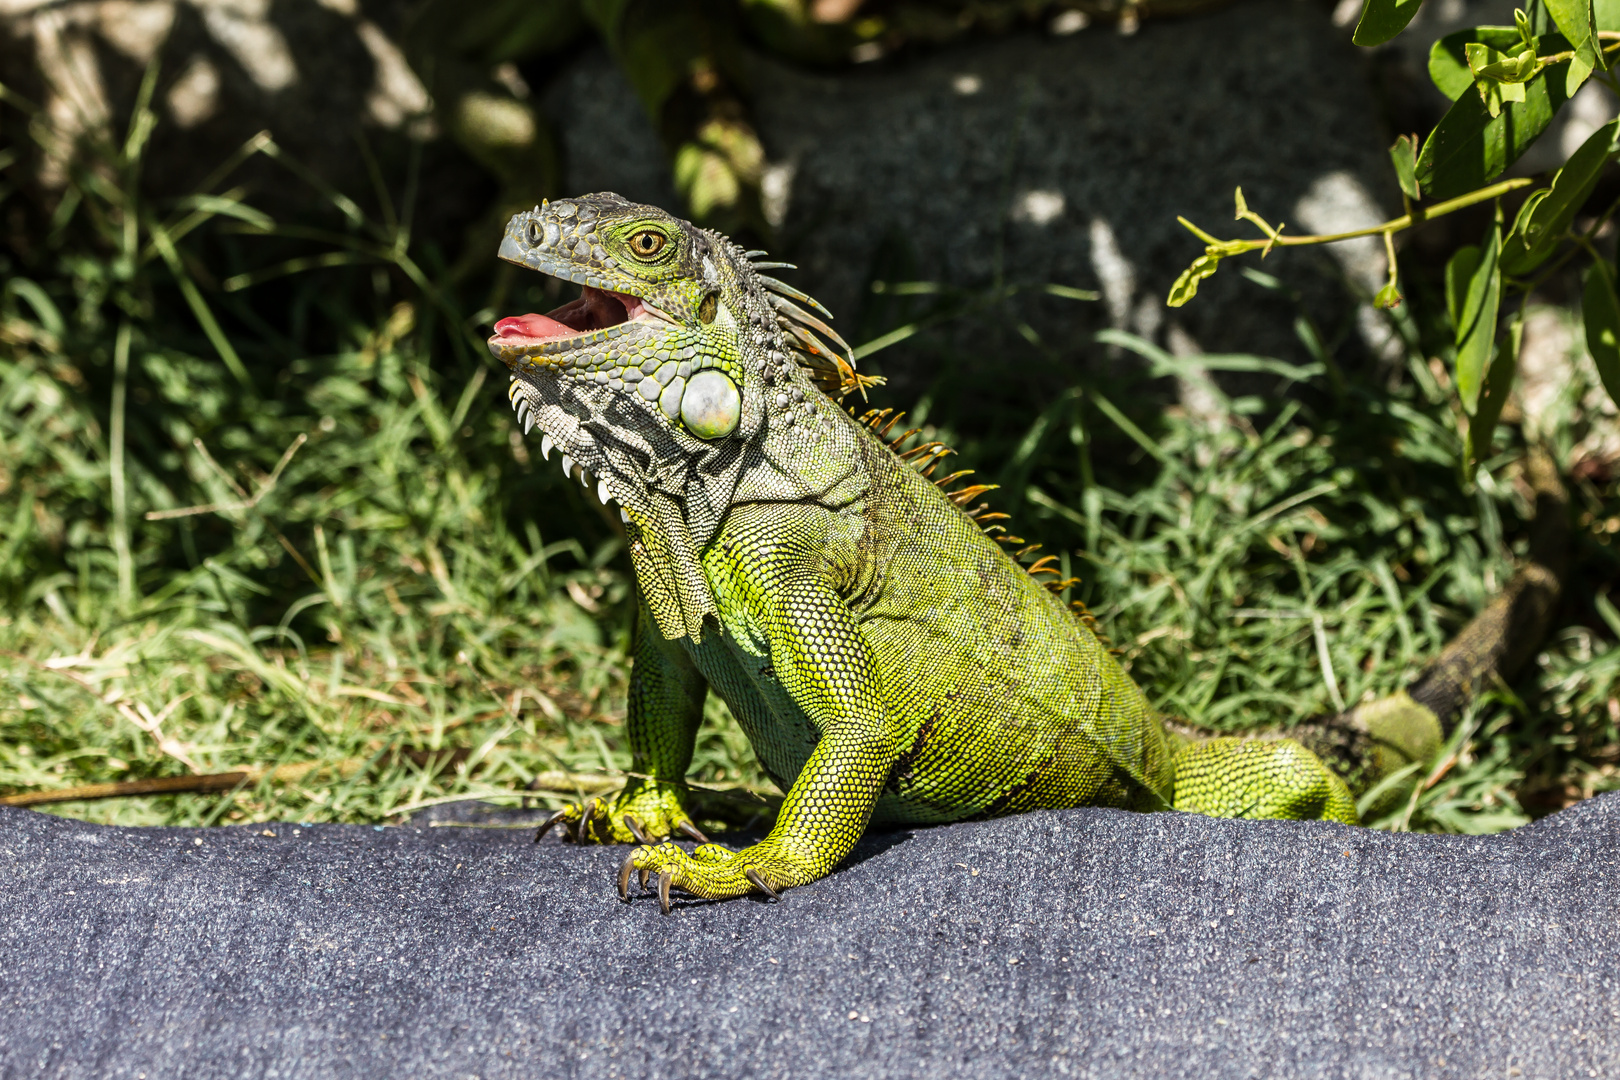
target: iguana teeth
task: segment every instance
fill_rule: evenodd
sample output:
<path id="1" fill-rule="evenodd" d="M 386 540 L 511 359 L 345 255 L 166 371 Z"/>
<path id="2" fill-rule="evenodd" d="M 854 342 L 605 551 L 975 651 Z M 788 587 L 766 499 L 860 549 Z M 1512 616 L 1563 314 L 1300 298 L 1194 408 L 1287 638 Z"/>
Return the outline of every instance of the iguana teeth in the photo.
<path id="1" fill-rule="evenodd" d="M 543 434 L 541 445 L 541 452 L 543 459 L 549 461 L 549 454 L 553 448 L 553 443 L 549 434 Z"/>
<path id="2" fill-rule="evenodd" d="M 572 479 L 575 463 L 572 458 L 565 454 L 561 457 L 561 467 L 565 478 Z"/>
<path id="3" fill-rule="evenodd" d="M 528 435 L 535 422 L 535 418 L 531 415 L 525 418 L 523 422 L 523 429 L 525 436 Z"/>
<path id="4" fill-rule="evenodd" d="M 605 481 L 599 481 L 597 487 L 597 495 L 601 503 L 605 506 L 609 503 L 611 496 Z"/>
<path id="5" fill-rule="evenodd" d="M 516 415 L 520 423 L 525 423 L 525 431 L 527 434 L 527 419 L 530 407 L 529 400 L 526 398 L 516 405 Z"/>
<path id="6" fill-rule="evenodd" d="M 592 477 L 590 471 L 581 466 L 579 473 L 579 478 L 582 486 L 589 490 L 591 485 L 591 481 Z"/>
<path id="7" fill-rule="evenodd" d="M 627 525 L 630 523 L 630 519 L 625 510 L 621 507 L 619 510 L 619 515 L 621 522 Z"/>

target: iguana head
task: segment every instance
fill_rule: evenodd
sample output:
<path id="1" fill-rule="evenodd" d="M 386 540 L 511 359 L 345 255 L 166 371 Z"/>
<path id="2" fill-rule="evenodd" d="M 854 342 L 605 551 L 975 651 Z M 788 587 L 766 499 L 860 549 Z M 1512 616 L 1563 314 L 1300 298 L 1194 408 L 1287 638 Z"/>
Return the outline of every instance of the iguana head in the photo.
<path id="1" fill-rule="evenodd" d="M 760 460 L 763 442 L 808 416 L 819 388 L 860 386 L 851 363 L 816 336 L 844 344 L 825 322 L 792 300 L 815 301 L 758 271 L 786 264 L 759 264 L 732 242 L 653 207 L 632 204 L 614 194 L 598 194 L 548 203 L 510 219 L 498 253 L 502 259 L 584 286 L 579 298 L 548 313 L 507 317 L 496 323 L 488 347 L 514 374 L 509 394 L 523 424 L 542 431 L 542 452 L 562 450 L 564 471 L 595 487 L 600 500 L 619 503 L 643 591 L 669 637 L 678 624 L 656 610 L 659 577 L 681 607 L 681 632 L 700 636 L 702 614 L 713 607 L 694 560 L 729 506 L 743 470 Z"/>

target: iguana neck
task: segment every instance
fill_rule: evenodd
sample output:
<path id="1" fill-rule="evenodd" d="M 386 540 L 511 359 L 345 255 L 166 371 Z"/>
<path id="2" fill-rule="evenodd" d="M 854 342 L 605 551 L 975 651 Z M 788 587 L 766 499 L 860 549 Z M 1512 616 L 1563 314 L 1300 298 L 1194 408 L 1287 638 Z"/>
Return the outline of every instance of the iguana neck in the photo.
<path id="1" fill-rule="evenodd" d="M 789 411 L 772 416 L 758 453 L 742 473 L 730 503 L 792 502 L 845 513 L 863 503 L 872 487 L 866 457 L 861 448 L 864 435 L 850 415 L 794 372 L 798 379 L 783 391 L 798 400 Z"/>

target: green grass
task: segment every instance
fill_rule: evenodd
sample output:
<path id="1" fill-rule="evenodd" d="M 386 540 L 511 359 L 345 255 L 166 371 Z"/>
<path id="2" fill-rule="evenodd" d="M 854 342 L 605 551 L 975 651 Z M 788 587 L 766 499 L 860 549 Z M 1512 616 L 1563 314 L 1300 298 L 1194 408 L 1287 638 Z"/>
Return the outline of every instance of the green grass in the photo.
<path id="1" fill-rule="evenodd" d="M 546 286 L 529 276 L 456 283 L 380 182 L 370 209 L 314 185 L 329 220 L 294 228 L 266 220 L 225 185 L 167 207 L 138 201 L 139 137 L 77 174 L 65 200 L 44 210 L 0 187 L 0 205 L 20 209 L 28 226 L 4 257 L 0 336 L 0 794 L 206 771 L 259 770 L 236 791 L 55 804 L 52 811 L 110 823 L 192 824 L 280 819 L 382 821 L 435 802 L 476 797 L 552 805 L 612 782 L 629 764 L 622 733 L 631 579 L 614 520 L 517 440 L 498 372 L 478 343 L 492 312 L 548 304 Z M 922 404 L 925 438 L 944 438 L 1003 490 L 993 501 L 1062 562 L 1144 686 L 1165 711 L 1218 731 L 1277 728 L 1401 686 L 1511 573 L 1525 533 L 1516 430 L 1506 428 L 1476 487 L 1461 484 L 1456 419 L 1426 360 L 1425 331 L 1409 319 L 1407 365 L 1356 381 L 1337 373 L 1329 346 L 1310 369 L 1244 360 L 1268 394 L 1218 401 L 1218 421 L 1154 407 L 1142 375 L 1059 389 L 1041 416 L 974 417 L 972 392 L 943 378 Z M 1620 523 L 1614 487 L 1582 480 L 1576 598 L 1530 674 L 1479 704 L 1440 759 L 1412 776 L 1387 827 L 1488 832 L 1616 784 L 1620 620 L 1598 591 L 1618 576 L 1609 522 Z M 745 739 L 714 702 L 694 778 L 717 786 L 765 784 Z M 1016 317 L 1018 298 L 934 290 L 927 319 Z M 916 314 L 874 308 L 862 324 L 872 341 Z M 1029 331 L 1029 362 L 1059 371 L 1070 360 Z M 898 346 L 930 360 L 945 342 L 925 329 Z M 1586 423 L 1573 405 L 1558 436 L 1565 454 Z M 1290 401 L 1280 391 L 1301 378 L 1310 386 Z"/>

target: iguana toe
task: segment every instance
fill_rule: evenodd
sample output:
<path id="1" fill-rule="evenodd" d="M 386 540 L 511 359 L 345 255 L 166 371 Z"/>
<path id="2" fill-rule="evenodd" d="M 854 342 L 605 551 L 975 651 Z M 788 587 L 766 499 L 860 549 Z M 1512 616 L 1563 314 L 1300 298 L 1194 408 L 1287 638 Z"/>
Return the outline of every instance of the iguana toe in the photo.
<path id="1" fill-rule="evenodd" d="M 555 827 L 561 825 L 566 839 L 576 843 L 624 843 L 655 844 L 679 831 L 703 844 L 708 840 L 690 821 L 673 785 L 633 784 L 613 798 L 590 797 L 580 803 L 558 810 L 542 822 L 535 835 L 536 843 Z"/>
<path id="2" fill-rule="evenodd" d="M 580 819 L 577 824 L 574 840 L 578 843 L 585 843 L 595 838 L 593 824 L 595 818 L 603 809 L 599 798 L 593 797 L 584 803 Z"/>
<path id="3" fill-rule="evenodd" d="M 711 843 L 706 843 L 694 849 L 688 856 L 692 861 L 710 865 L 716 865 L 721 864 L 735 857 L 736 853 L 722 845 Z"/>
<path id="4" fill-rule="evenodd" d="M 673 870 L 666 870 L 660 873 L 658 893 L 662 913 L 666 915 L 670 914 L 671 908 L 669 894 L 674 875 Z"/>

